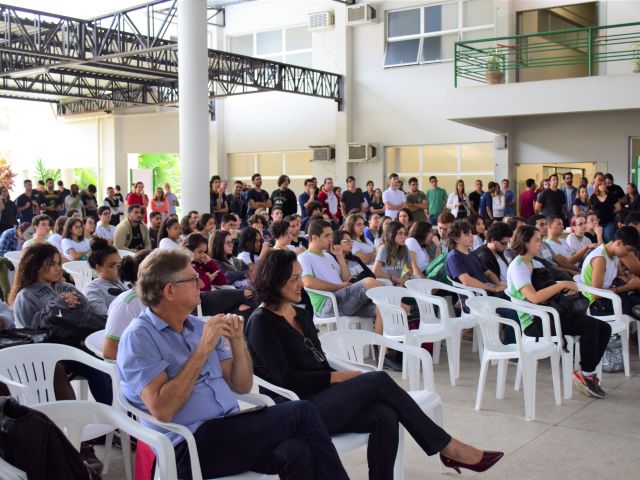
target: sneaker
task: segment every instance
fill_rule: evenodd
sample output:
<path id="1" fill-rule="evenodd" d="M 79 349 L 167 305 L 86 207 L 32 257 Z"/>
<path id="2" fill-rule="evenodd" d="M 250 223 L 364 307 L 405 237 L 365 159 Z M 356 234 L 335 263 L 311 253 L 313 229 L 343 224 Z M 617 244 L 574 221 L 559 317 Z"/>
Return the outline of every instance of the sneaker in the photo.
<path id="1" fill-rule="evenodd" d="M 101 461 L 97 457 L 94 449 L 92 445 L 86 442 L 81 443 L 80 455 L 81 457 L 91 469 L 95 473 L 99 473 L 103 470 L 103 465 Z"/>
<path id="2" fill-rule="evenodd" d="M 605 398 L 606 394 L 602 391 L 598 389 L 598 383 L 596 375 L 594 374 L 588 376 L 584 376 L 581 371 L 577 371 L 573 373 L 573 378 L 580 390 L 585 396 L 589 396 L 597 398 Z M 596 379 L 594 382 L 594 377 Z"/>
<path id="3" fill-rule="evenodd" d="M 598 392 L 600 396 L 599 398 L 607 398 L 607 393 L 602 389 L 600 381 L 596 374 L 593 374 L 589 377 L 592 377 L 592 381 L 594 382 L 596 389 Z"/>

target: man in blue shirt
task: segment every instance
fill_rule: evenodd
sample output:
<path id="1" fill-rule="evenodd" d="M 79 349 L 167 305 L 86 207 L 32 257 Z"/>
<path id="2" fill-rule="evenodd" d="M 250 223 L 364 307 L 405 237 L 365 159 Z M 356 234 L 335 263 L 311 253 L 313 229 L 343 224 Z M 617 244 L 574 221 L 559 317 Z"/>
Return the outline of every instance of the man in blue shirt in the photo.
<path id="1" fill-rule="evenodd" d="M 510 183 L 508 179 L 503 179 L 501 183 L 503 196 L 504 196 L 504 216 L 511 216 L 515 215 L 515 194 L 509 189 Z"/>
<path id="2" fill-rule="evenodd" d="M 117 361 L 122 393 L 132 404 L 150 413 L 160 421 L 177 423 L 186 426 L 194 435 L 198 448 L 202 473 L 205 478 L 234 475 L 248 470 L 288 478 L 348 479 L 324 425 L 315 407 L 306 401 L 290 402 L 247 414 L 241 414 L 234 393 L 248 393 L 253 385 L 252 366 L 243 335 L 243 318 L 237 315 L 221 314 L 204 320 L 189 314 L 200 302 L 201 282 L 188 254 L 178 250 L 159 249 L 152 252 L 140 266 L 136 286 L 139 297 L 148 307 L 125 331 L 120 340 Z M 148 425 L 168 435 L 175 447 L 179 478 L 190 478 L 188 448 L 183 438 L 152 425 Z"/>

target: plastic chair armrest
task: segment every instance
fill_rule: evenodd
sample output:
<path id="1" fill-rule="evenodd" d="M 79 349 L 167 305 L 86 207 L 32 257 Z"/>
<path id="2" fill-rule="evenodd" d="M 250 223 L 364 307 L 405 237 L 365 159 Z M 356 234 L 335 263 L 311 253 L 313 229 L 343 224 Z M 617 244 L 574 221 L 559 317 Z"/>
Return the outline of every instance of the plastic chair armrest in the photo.
<path id="1" fill-rule="evenodd" d="M 235 395 L 238 400 L 252 405 L 258 406 L 263 405 L 267 406 L 271 406 L 276 405 L 272 398 L 266 395 L 258 393 L 235 394 Z"/>
<path id="2" fill-rule="evenodd" d="M 363 373 L 374 371 L 376 371 L 376 368 L 370 365 L 360 363 L 351 361 L 343 358 L 335 354 L 325 352 L 326 358 L 331 367 L 337 370 L 361 371 Z"/>
<path id="3" fill-rule="evenodd" d="M 299 396 L 294 392 L 290 390 L 275 385 L 255 375 L 253 377 L 254 383 L 263 388 L 279 395 L 290 400 L 299 400 Z"/>

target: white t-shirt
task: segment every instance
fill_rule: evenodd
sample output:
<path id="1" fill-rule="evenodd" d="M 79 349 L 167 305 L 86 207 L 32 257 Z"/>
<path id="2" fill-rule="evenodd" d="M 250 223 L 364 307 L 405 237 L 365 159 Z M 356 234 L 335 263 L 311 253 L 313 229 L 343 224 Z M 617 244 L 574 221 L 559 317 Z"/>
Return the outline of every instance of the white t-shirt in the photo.
<path id="1" fill-rule="evenodd" d="M 251 254 L 247 251 L 243 251 L 238 254 L 237 257 L 238 258 L 244 262 L 245 264 L 249 265 L 254 263 L 251 258 Z M 259 256 L 259 254 L 253 254 L 254 258 L 257 259 Z"/>
<path id="2" fill-rule="evenodd" d="M 342 284 L 340 264 L 330 255 L 327 253 L 317 254 L 307 250 L 298 256 L 298 260 L 302 267 L 302 276 L 310 276 L 334 284 Z"/>
<path id="3" fill-rule="evenodd" d="M 590 239 L 584 236 L 580 239 L 574 232 L 567 237 L 565 241 L 572 255 L 579 251 L 582 247 L 588 246 L 592 243 Z"/>
<path id="4" fill-rule="evenodd" d="M 158 246 L 158 248 L 165 249 L 176 249 L 180 247 L 179 243 L 167 237 L 164 237 L 160 242 Z"/>
<path id="5" fill-rule="evenodd" d="M 367 238 L 365 236 L 365 242 L 358 240 L 353 240 L 352 252 L 355 256 L 359 252 L 367 254 L 374 252 L 375 248 L 374 244 Z"/>
<path id="6" fill-rule="evenodd" d="M 550 239 L 546 239 L 545 242 L 549 245 L 555 256 L 556 255 L 560 255 L 568 259 L 572 256 L 571 249 L 564 240 L 554 241 Z"/>
<path id="7" fill-rule="evenodd" d="M 427 267 L 430 261 L 429 257 L 425 249 L 421 247 L 418 242 L 415 238 L 406 238 L 405 244 L 411 252 L 415 253 L 416 257 L 416 263 L 418 267 L 423 272 Z"/>
<path id="8" fill-rule="evenodd" d="M 39 243 L 34 236 L 32 239 L 30 239 L 23 243 L 21 249 L 24 250 L 28 248 L 33 245 L 35 245 Z M 46 242 L 50 243 L 50 241 L 51 237 L 49 237 Z"/>
<path id="9" fill-rule="evenodd" d="M 613 257 L 609 257 L 605 250 L 605 246 L 600 244 L 600 246 L 591 251 L 584 260 L 581 272 L 581 280 L 587 285 L 592 286 L 592 268 L 591 261 L 597 257 L 603 257 L 605 260 L 605 269 L 602 288 L 607 289 L 611 287 L 618 273 L 618 268 L 619 258 L 615 256 Z M 590 300 L 593 297 L 585 294 Z"/>
<path id="10" fill-rule="evenodd" d="M 90 249 L 90 244 L 88 239 L 83 239 L 82 241 L 78 242 L 68 238 L 63 238 L 61 242 L 62 251 L 65 257 L 72 262 L 75 259 L 70 256 L 69 251 L 70 249 L 74 249 L 77 253 L 82 252 L 88 252 Z"/>
<path id="11" fill-rule="evenodd" d="M 120 294 L 113 300 L 109 306 L 107 320 L 105 328 L 105 337 L 114 340 L 119 340 L 122 334 L 129 324 L 146 308 L 136 293 L 135 289 L 131 289 Z"/>
<path id="12" fill-rule="evenodd" d="M 55 233 L 51 235 L 50 235 L 48 239 L 48 242 L 53 245 L 57 247 L 60 252 L 62 252 L 62 245 L 61 247 L 62 236 L 59 234 Z M 24 244 L 23 247 L 24 249 Z"/>
<path id="13" fill-rule="evenodd" d="M 522 300 L 527 300 L 521 292 L 521 289 L 528 285 L 532 284 L 531 280 L 532 272 L 527 265 L 521 256 L 517 256 L 509 265 L 507 271 L 507 287 L 511 295 L 515 298 Z M 518 315 L 522 328 L 525 329 L 531 324 L 533 320 L 530 314 L 518 311 Z M 533 268 L 543 268 L 542 264 L 536 260 L 532 260 L 532 264 Z"/>
<path id="14" fill-rule="evenodd" d="M 309 276 L 334 284 L 342 284 L 340 265 L 329 253 L 317 254 L 307 250 L 298 256 L 298 260 L 302 268 L 302 277 Z M 328 297 L 309 292 L 308 293 L 315 312 L 321 312 Z"/>
<path id="15" fill-rule="evenodd" d="M 474 235 L 473 238 L 473 244 L 471 250 L 472 251 L 473 251 L 480 247 L 484 244 L 484 240 L 479 236 L 478 235 Z"/>
<path id="16" fill-rule="evenodd" d="M 406 195 L 400 190 L 394 190 L 390 188 L 384 191 L 382 197 L 384 203 L 388 202 L 394 205 L 403 204 L 406 200 Z M 385 209 L 385 215 L 390 217 L 392 220 L 396 220 L 399 210 L 393 210 Z"/>
<path id="17" fill-rule="evenodd" d="M 102 223 L 98 223 L 98 224 L 94 233 L 94 236 L 102 238 L 108 240 L 112 240 L 115 232 L 115 227 L 109 224 L 105 227 Z"/>
<path id="18" fill-rule="evenodd" d="M 500 195 L 492 196 L 492 212 L 494 217 L 498 218 L 502 218 L 504 215 L 504 208 L 505 204 L 504 197 L 501 193 Z"/>

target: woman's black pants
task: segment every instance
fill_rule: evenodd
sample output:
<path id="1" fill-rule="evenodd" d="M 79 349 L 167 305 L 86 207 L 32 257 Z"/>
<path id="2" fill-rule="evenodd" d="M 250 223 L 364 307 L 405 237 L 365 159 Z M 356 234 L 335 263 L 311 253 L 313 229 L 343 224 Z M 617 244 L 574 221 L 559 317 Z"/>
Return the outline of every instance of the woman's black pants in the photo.
<path id="1" fill-rule="evenodd" d="M 393 471 L 398 445 L 398 430 L 400 422 L 427 455 L 432 455 L 442 450 L 451 441 L 451 437 L 428 417 L 408 394 L 386 372 L 368 372 L 344 382 L 333 385 L 320 392 L 304 398 L 316 405 L 330 435 L 341 433 L 370 433 L 367 454 L 369 469 L 369 479 L 393 480 Z"/>
<path id="2" fill-rule="evenodd" d="M 606 322 L 584 314 L 572 314 L 569 316 L 561 316 L 560 322 L 563 335 L 580 335 L 580 357 L 581 369 L 586 372 L 594 372 L 601 360 L 611 336 L 611 326 Z M 525 334 L 529 336 L 538 337 L 542 335 L 542 324 L 540 318 L 535 318 L 534 322 L 525 329 Z M 553 322 L 551 322 L 551 333 L 555 336 L 555 330 Z"/>

